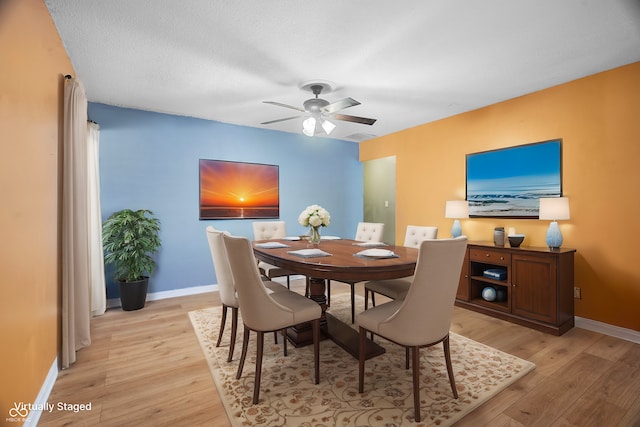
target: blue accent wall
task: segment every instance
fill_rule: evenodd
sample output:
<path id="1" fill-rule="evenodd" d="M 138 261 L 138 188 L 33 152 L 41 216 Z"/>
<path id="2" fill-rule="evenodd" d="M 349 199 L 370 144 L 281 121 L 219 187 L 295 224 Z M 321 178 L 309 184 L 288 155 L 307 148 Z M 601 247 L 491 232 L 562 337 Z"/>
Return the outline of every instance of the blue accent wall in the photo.
<path id="1" fill-rule="evenodd" d="M 158 292 L 214 284 L 216 280 L 204 228 L 208 225 L 253 239 L 252 220 L 199 220 L 199 181 L 198 162 L 199 158 L 272 164 L 279 165 L 280 197 L 280 219 L 286 221 L 288 235 L 299 235 L 307 231 L 297 223 L 298 214 L 307 206 L 316 203 L 326 208 L 332 215 L 331 225 L 323 230 L 323 234 L 352 238 L 363 211 L 363 182 L 358 143 L 320 138 L 228 124 L 205 120 L 116 107 L 89 102 L 89 118 L 100 125 L 100 154 L 101 204 L 103 219 L 119 209 L 150 209 L 160 219 L 162 247 L 156 256 L 158 267 L 151 277 L 149 292 Z M 117 285 L 107 270 L 107 298 L 118 298 Z"/>

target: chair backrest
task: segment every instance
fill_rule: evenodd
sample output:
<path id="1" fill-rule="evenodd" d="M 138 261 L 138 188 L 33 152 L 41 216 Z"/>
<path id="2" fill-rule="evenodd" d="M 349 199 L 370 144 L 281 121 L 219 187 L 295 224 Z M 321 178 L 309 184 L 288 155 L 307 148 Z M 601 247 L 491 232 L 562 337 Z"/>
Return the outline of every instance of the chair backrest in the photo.
<path id="1" fill-rule="evenodd" d="M 404 246 L 418 248 L 422 241 L 430 239 L 437 239 L 438 228 L 433 226 L 422 226 L 408 225 L 406 229 L 405 239 L 404 242 Z"/>
<path id="2" fill-rule="evenodd" d="M 207 226 L 206 232 L 215 271 L 221 302 L 229 307 L 238 307 L 238 302 L 236 297 L 236 293 L 227 255 L 222 236 L 225 232 L 218 230 L 211 226 Z"/>
<path id="3" fill-rule="evenodd" d="M 252 223 L 253 226 L 254 240 L 266 240 L 286 237 L 286 226 L 285 221 L 258 221 Z"/>
<path id="4" fill-rule="evenodd" d="M 458 287 L 467 244 L 466 236 L 453 239 L 425 240 L 420 244 L 417 264 L 413 281 L 399 309 L 379 326 L 381 334 L 403 345 L 422 345 L 438 341 L 446 336 L 449 332 L 454 302 Z"/>
<path id="5" fill-rule="evenodd" d="M 227 252 L 230 269 L 232 274 L 243 321 L 248 327 L 254 330 L 268 331 L 277 330 L 290 325 L 294 317 L 292 310 L 278 303 L 270 297 L 267 290 L 263 284 L 260 275 L 253 253 L 251 242 L 247 238 L 223 235 L 223 241 Z"/>
<path id="6" fill-rule="evenodd" d="M 383 238 L 384 230 L 384 223 L 359 222 L 356 231 L 355 240 L 364 242 L 368 241 L 375 242 L 382 242 Z"/>

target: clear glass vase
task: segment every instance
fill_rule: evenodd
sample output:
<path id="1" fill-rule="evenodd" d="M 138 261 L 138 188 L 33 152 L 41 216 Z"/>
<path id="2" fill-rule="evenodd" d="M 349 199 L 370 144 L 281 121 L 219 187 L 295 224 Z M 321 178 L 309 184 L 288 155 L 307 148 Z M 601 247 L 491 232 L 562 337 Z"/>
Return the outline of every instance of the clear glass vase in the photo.
<path id="1" fill-rule="evenodd" d="M 321 238 L 320 231 L 320 227 L 312 227 L 314 226 L 310 227 L 309 235 L 309 239 L 312 244 L 317 245 L 320 243 Z"/>

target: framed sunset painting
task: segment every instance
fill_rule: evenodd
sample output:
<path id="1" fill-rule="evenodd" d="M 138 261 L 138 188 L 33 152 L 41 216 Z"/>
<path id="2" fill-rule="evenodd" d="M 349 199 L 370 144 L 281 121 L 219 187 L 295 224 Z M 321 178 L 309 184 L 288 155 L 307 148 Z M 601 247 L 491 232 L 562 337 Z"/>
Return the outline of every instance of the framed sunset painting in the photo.
<path id="1" fill-rule="evenodd" d="M 466 195 L 469 206 L 469 217 L 477 217 L 537 218 L 539 213 L 539 199 L 543 197 L 562 197 L 562 139 L 557 139 L 471 154 L 466 155 Z"/>
<path id="2" fill-rule="evenodd" d="M 200 219 L 242 219 L 279 218 L 279 166 L 275 165 L 204 159 L 199 159 L 199 213 Z"/>

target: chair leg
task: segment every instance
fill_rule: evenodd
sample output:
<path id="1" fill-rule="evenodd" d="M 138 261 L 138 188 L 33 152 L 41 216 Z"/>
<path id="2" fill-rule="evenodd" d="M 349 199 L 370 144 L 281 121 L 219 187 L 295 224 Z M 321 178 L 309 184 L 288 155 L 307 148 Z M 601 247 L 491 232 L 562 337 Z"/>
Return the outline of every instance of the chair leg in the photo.
<path id="1" fill-rule="evenodd" d="M 232 307 L 232 324 L 230 344 L 229 353 L 227 358 L 227 362 L 231 362 L 233 358 L 233 354 L 234 352 L 237 332 L 238 318 L 238 307 Z"/>
<path id="2" fill-rule="evenodd" d="M 330 307 L 331 289 L 331 281 L 329 280 L 326 281 L 327 297 L 327 301 L 326 303 L 328 307 Z"/>
<path id="3" fill-rule="evenodd" d="M 288 356 L 287 341 L 286 333 L 286 329 L 287 328 L 281 330 L 281 331 L 283 335 L 283 353 L 285 357 Z"/>
<path id="4" fill-rule="evenodd" d="M 215 347 L 219 347 L 220 345 L 226 322 L 227 310 L 228 307 L 224 304 L 222 304 L 222 315 L 219 333 L 218 339 Z"/>
<path id="5" fill-rule="evenodd" d="M 259 395 L 261 379 L 262 361 L 263 355 L 264 335 L 264 331 L 257 331 L 257 349 L 256 362 L 255 379 L 253 397 L 253 404 L 257 404 L 259 400 Z"/>
<path id="6" fill-rule="evenodd" d="M 310 295 L 310 280 L 308 276 L 305 277 L 306 281 L 305 296 L 306 297 L 308 298 Z"/>
<path id="7" fill-rule="evenodd" d="M 409 369 L 410 365 L 410 352 L 409 347 L 405 347 L 405 369 Z"/>
<path id="8" fill-rule="evenodd" d="M 419 372 L 420 368 L 419 357 L 419 347 L 411 347 L 412 354 L 413 372 L 413 383 L 414 405 L 414 414 L 416 423 L 421 421 L 420 410 L 420 391 Z"/>
<path id="9" fill-rule="evenodd" d="M 242 374 L 244 364 L 246 357 L 248 347 L 249 337 L 250 330 L 245 325 L 244 328 L 243 341 L 243 345 L 241 353 L 241 358 L 238 367 L 236 377 L 236 379 L 240 379 L 240 378 Z"/>
<path id="10" fill-rule="evenodd" d="M 373 292 L 372 291 L 371 296 L 372 307 L 375 307 L 376 306 L 375 297 L 375 292 Z"/>
<path id="11" fill-rule="evenodd" d="M 278 331 L 274 331 L 274 343 L 277 344 L 278 344 L 278 333 L 281 333 L 285 342 L 285 346 L 286 344 L 286 329 L 285 329 Z M 285 357 L 286 355 L 286 347 L 285 349 Z"/>
<path id="12" fill-rule="evenodd" d="M 364 307 L 365 312 L 368 308 L 368 303 L 370 291 L 365 287 L 365 294 L 364 299 L 365 297 L 364 306 Z"/>
<path id="13" fill-rule="evenodd" d="M 351 288 L 351 312 L 352 324 L 355 323 L 355 283 L 352 283 L 350 284 Z"/>
<path id="14" fill-rule="evenodd" d="M 287 289 L 290 289 L 290 276 L 286 276 L 287 282 Z"/>
<path id="15" fill-rule="evenodd" d="M 365 353 L 366 349 L 366 331 L 363 327 L 359 327 L 359 382 L 358 389 L 359 393 L 363 393 L 364 389 L 364 379 L 365 361 L 366 357 Z"/>
<path id="16" fill-rule="evenodd" d="M 313 334 L 314 352 L 315 381 L 315 384 L 319 384 L 320 369 L 319 364 L 320 330 L 320 320 L 319 318 L 312 321 Z"/>
<path id="17" fill-rule="evenodd" d="M 448 335 L 443 341 L 443 344 L 447 369 L 451 387 L 453 392 L 454 398 L 458 399 L 458 395 L 453 372 L 450 354 L 449 337 Z"/>

